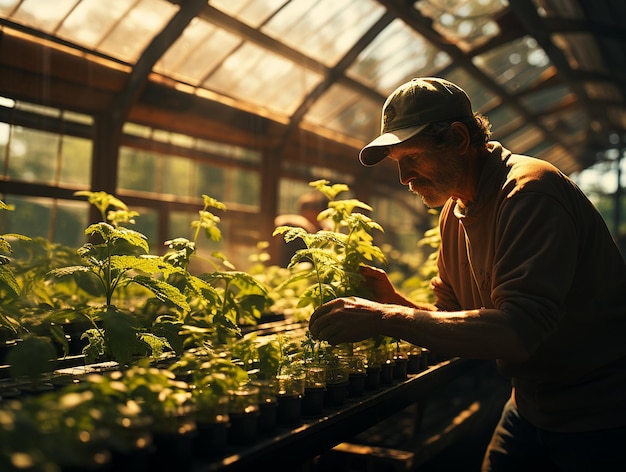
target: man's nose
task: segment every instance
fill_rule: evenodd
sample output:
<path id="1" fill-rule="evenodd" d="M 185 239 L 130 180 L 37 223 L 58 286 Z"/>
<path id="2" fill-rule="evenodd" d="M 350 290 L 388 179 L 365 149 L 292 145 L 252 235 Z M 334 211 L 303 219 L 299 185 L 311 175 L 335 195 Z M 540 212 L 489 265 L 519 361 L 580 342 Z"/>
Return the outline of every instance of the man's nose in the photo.
<path id="1" fill-rule="evenodd" d="M 398 161 L 398 170 L 400 183 L 404 185 L 408 185 L 411 179 L 413 178 L 412 174 L 409 170 L 406 165 L 403 165 L 402 161 Z"/>

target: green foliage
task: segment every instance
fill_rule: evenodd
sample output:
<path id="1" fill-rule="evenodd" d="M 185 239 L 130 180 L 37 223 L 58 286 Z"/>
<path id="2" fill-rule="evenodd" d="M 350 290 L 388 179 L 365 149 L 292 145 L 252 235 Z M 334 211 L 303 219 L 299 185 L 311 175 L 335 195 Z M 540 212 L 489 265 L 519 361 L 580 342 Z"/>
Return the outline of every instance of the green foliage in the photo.
<path id="1" fill-rule="evenodd" d="M 15 275 L 14 270 L 11 264 L 11 260 L 8 256 L 12 253 L 11 239 L 25 240 L 30 239 L 25 236 L 17 234 L 5 234 L 0 236 L 0 332 L 5 333 L 5 338 L 18 334 L 20 330 L 20 324 L 17 318 L 11 315 L 5 308 L 6 305 L 20 296 L 21 292 L 21 288 Z M 14 210 L 13 206 L 7 204 L 0 200 L 0 210 L 10 211 Z"/>
<path id="2" fill-rule="evenodd" d="M 220 218 L 209 209 L 226 210 L 226 206 L 213 198 L 203 194 L 204 207 L 199 213 L 199 219 L 193 221 L 191 225 L 194 232 L 193 241 L 180 237 L 165 242 L 169 249 L 162 260 L 182 270 L 169 276 L 167 280 L 169 284 L 178 288 L 183 294 L 189 305 L 182 335 L 185 336 L 184 346 L 188 348 L 207 344 L 216 345 L 226 345 L 231 338 L 241 336 L 240 325 L 254 325 L 271 303 L 265 286 L 251 275 L 241 271 L 237 271 L 220 252 L 212 252 L 214 271 L 194 276 L 187 270 L 192 257 L 196 257 L 196 252 L 200 231 L 203 230 L 207 238 L 214 241 L 220 241 L 222 236 L 219 226 Z"/>
<path id="3" fill-rule="evenodd" d="M 113 304 L 114 296 L 119 289 L 135 284 L 146 289 L 157 299 L 181 312 L 189 311 L 189 306 L 180 291 L 163 280 L 166 276 L 183 270 L 149 254 L 149 246 L 145 235 L 119 225 L 132 222 L 137 213 L 128 211 L 126 205 L 118 199 L 103 192 L 76 192 L 86 197 L 99 210 L 101 215 L 111 219 L 88 226 L 85 231 L 86 235 L 100 242 L 88 242 L 77 250 L 83 264 L 52 269 L 49 274 L 58 278 L 72 276 L 79 283 L 89 277 L 96 283 L 89 288 L 96 288 L 95 297 L 100 297 L 105 302 L 98 308 L 83 308 L 82 314 L 94 327 L 84 334 L 89 343 L 84 350 L 88 362 L 108 356 L 121 363 L 126 363 L 134 356 L 156 355 L 171 347 L 166 338 L 161 338 L 149 333 L 149 324 L 141 321 L 136 315 Z"/>
<path id="4" fill-rule="evenodd" d="M 381 250 L 373 242 L 372 232 L 376 230 L 383 232 L 383 228 L 368 216 L 355 210 L 373 210 L 370 206 L 356 199 L 335 200 L 338 194 L 349 189 L 345 184 L 328 185 L 327 180 L 318 180 L 309 184 L 324 194 L 329 200 L 328 208 L 318 214 L 318 219 L 330 220 L 333 225 L 332 230 L 321 230 L 315 233 L 309 233 L 300 227 L 282 226 L 275 229 L 274 235 L 282 235 L 287 243 L 300 238 L 305 244 L 307 248 L 298 251 L 294 254 L 288 267 L 294 269 L 294 273 L 284 284 L 291 284 L 305 279 L 315 281 L 306 288 L 299 298 L 298 307 L 310 306 L 315 308 L 332 299 L 350 295 L 365 295 L 362 286 L 363 278 L 358 272 L 359 265 L 385 261 L 385 257 Z M 308 261 L 310 265 L 300 265 Z"/>
<path id="5" fill-rule="evenodd" d="M 184 376 L 190 385 L 192 399 L 196 416 L 199 422 L 207 422 L 214 421 L 219 414 L 225 414 L 219 411 L 227 400 L 228 392 L 245 384 L 249 381 L 248 373 L 244 368 L 229 357 L 216 354 L 213 350 L 202 349 L 186 351 L 169 369 L 179 377 Z"/>
<path id="6" fill-rule="evenodd" d="M 42 374 L 53 371 L 55 366 L 56 352 L 49 338 L 31 335 L 27 335 L 7 354 L 7 363 L 11 366 L 10 369 L 11 376 L 18 378 L 25 377 L 36 383 Z"/>

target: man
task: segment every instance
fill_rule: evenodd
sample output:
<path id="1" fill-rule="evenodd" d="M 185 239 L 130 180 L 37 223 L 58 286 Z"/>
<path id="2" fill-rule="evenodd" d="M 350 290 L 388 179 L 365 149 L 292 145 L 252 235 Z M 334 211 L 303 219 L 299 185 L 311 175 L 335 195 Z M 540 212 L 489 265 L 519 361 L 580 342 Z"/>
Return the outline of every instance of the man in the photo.
<path id="1" fill-rule="evenodd" d="M 310 320 L 310 334 L 331 343 L 356 342 L 379 334 L 399 338 L 434 351 L 462 357 L 496 360 L 500 371 L 511 379 L 513 390 L 484 458 L 483 471 L 592 471 L 624 470 L 626 463 L 626 264 L 599 213 L 574 183 L 548 162 L 511 153 L 498 142 L 490 141 L 490 124 L 484 116 L 473 112 L 469 97 L 460 87 L 440 78 L 419 78 L 402 85 L 388 97 L 383 107 L 381 134 L 360 151 L 360 163 L 370 167 L 387 158 L 397 163 L 401 183 L 420 196 L 428 207 L 441 207 L 440 220 L 441 242 L 438 255 L 438 274 L 431 283 L 437 300 L 433 306 L 417 305 L 398 294 L 383 271 L 366 267 L 362 270 L 375 301 L 356 298 L 335 299 L 316 310 Z"/>

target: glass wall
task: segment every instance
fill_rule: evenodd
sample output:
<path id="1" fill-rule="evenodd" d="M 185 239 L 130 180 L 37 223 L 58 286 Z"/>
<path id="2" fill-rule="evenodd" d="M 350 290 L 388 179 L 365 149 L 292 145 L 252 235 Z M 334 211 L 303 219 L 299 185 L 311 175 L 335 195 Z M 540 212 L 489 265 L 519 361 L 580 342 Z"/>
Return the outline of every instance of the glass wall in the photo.
<path id="1" fill-rule="evenodd" d="M 230 211 L 256 212 L 260 211 L 260 152 L 128 123 L 125 127 L 118 162 L 117 196 L 140 214 L 135 220 L 134 229 L 147 236 L 153 253 L 163 253 L 166 249 L 163 242 L 172 237 L 193 237 L 191 224 L 203 207 L 202 195 L 207 195 L 224 203 L 227 207 L 221 228 L 224 234 L 231 232 Z M 89 116 L 7 99 L 0 100 L 0 198 L 15 209 L 0 213 L 0 233 L 17 233 L 32 237 L 41 237 L 72 247 L 80 247 L 85 241 L 84 229 L 89 225 L 90 205 L 84 199 L 75 197 L 73 192 L 91 189 L 93 120 Z M 223 242 L 199 243 L 200 251 L 222 250 Z M 10 184 L 11 192 L 5 190 Z"/>

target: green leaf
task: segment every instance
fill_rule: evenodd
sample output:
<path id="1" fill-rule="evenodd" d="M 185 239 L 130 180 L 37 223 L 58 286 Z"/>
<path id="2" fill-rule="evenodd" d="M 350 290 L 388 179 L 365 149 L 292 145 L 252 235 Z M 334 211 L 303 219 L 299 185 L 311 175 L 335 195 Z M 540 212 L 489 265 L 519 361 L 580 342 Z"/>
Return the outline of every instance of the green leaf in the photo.
<path id="1" fill-rule="evenodd" d="M 321 192 L 330 200 L 334 200 L 339 193 L 350 190 L 346 184 L 334 184 L 329 186 L 329 181 L 324 179 L 313 181 L 308 184 Z"/>
<path id="2" fill-rule="evenodd" d="M 132 356 L 137 354 L 142 355 L 148 354 L 147 345 L 140 340 L 139 333 L 139 323 L 136 317 L 113 308 L 109 306 L 106 311 L 102 314 L 107 349 L 109 353 L 115 360 L 121 364 L 125 364 L 130 360 Z"/>
<path id="3" fill-rule="evenodd" d="M 132 277 L 132 281 L 149 289 L 160 300 L 176 306 L 186 313 L 190 311 L 190 307 L 185 296 L 175 287 L 161 280 L 146 276 L 140 275 Z"/>
<path id="4" fill-rule="evenodd" d="M 127 242 L 131 245 L 141 249 L 145 251 L 145 253 L 149 253 L 149 247 L 148 242 L 146 236 L 136 231 L 125 228 L 116 228 L 114 233 L 112 237 L 116 240 L 123 240 Z"/>
<path id="5" fill-rule="evenodd" d="M 14 205 L 10 205 L 5 203 L 4 201 L 0 200 L 0 210 L 14 211 Z"/>
<path id="6" fill-rule="evenodd" d="M 105 212 L 111 207 L 123 210 L 128 210 L 127 206 L 122 201 L 110 194 L 103 191 L 92 192 L 90 191 L 78 191 L 73 194 L 76 196 L 85 196 L 88 198 L 88 202 L 96 207 L 100 213 L 103 219 L 105 219 Z"/>
<path id="7" fill-rule="evenodd" d="M 136 231 L 125 228 L 117 228 L 105 222 L 100 222 L 88 226 L 84 233 L 90 237 L 96 234 L 101 236 L 103 240 L 108 243 L 113 243 L 120 240 L 126 242 L 132 247 L 138 248 L 147 253 L 149 252 L 149 246 L 146 236 Z"/>
<path id="8" fill-rule="evenodd" d="M 21 289 L 17 280 L 12 270 L 8 267 L 4 265 L 0 265 L 0 288 L 4 288 L 10 292 L 10 295 L 15 298 L 20 297 Z"/>
<path id="9" fill-rule="evenodd" d="M 51 270 L 48 274 L 58 277 L 62 277 L 75 274 L 79 272 L 86 273 L 92 273 L 93 271 L 91 267 L 85 266 L 67 266 L 69 267 L 64 267 Z"/>
<path id="10" fill-rule="evenodd" d="M 20 331 L 21 327 L 19 321 L 11 316 L 3 314 L 4 313 L 0 312 L 0 327 L 7 331 L 13 335 L 18 335 Z"/>
<path id="11" fill-rule="evenodd" d="M 92 328 L 85 331 L 81 336 L 81 340 L 87 340 L 87 345 L 83 348 L 82 352 L 85 357 L 85 360 L 89 363 L 95 362 L 105 355 L 106 351 L 105 338 L 104 340 L 103 333 L 98 329 Z"/>
<path id="12" fill-rule="evenodd" d="M 64 331 L 63 326 L 57 325 L 50 325 L 50 332 L 51 338 L 62 347 L 65 357 L 69 352 L 69 344 Z"/>
<path id="13" fill-rule="evenodd" d="M 157 357 L 161 356 L 165 350 L 170 350 L 171 347 L 167 339 L 163 337 L 160 337 L 153 333 L 142 333 L 139 335 L 139 339 L 150 347 L 151 353 L 152 356 Z"/>
<path id="14" fill-rule="evenodd" d="M 34 380 L 44 373 L 54 370 L 54 366 L 56 358 L 56 351 L 50 339 L 46 337 L 27 335 L 14 347 L 11 350 L 7 356 L 7 362 L 10 366 L 11 377 L 27 377 Z"/>
<path id="15" fill-rule="evenodd" d="M 152 333 L 155 335 L 166 339 L 169 345 L 177 355 L 181 356 L 184 352 L 183 338 L 180 333 L 183 326 L 182 322 L 170 316 L 161 316 L 156 320 L 151 329 Z"/>
<path id="16" fill-rule="evenodd" d="M 111 268 L 122 271 L 134 270 L 150 274 L 162 273 L 166 277 L 173 273 L 184 273 L 183 270 L 163 261 L 160 257 L 152 256 L 118 255 L 111 255 L 110 260 Z"/>

